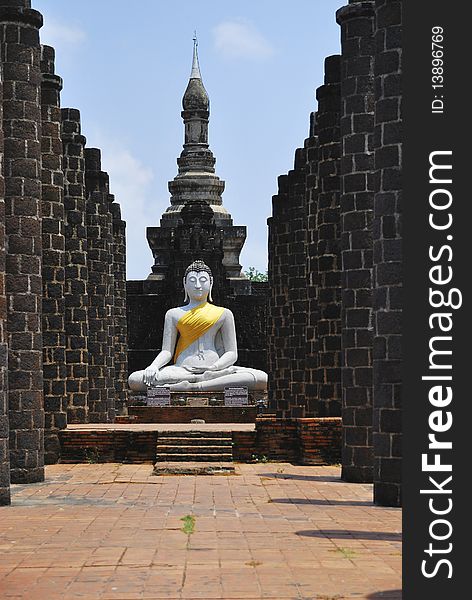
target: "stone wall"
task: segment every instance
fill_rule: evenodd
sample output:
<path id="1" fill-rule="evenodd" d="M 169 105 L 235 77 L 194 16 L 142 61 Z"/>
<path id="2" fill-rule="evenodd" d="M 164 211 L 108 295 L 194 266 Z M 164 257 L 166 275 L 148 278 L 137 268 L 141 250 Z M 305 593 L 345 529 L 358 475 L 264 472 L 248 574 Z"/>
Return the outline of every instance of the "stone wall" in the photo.
<path id="1" fill-rule="evenodd" d="M 99 419 L 113 420 L 115 396 L 115 351 L 119 356 L 119 372 L 122 379 L 126 374 L 125 271 L 124 223 L 106 185 L 101 191 L 99 210 L 92 211 L 95 190 L 86 195 L 84 154 L 85 140 L 80 131 L 80 116 L 77 110 L 60 108 L 61 79 L 54 72 L 54 48 L 40 45 L 41 14 L 32 9 L 29 0 L 0 0 L 0 156 L 0 504 L 9 503 L 9 482 L 26 483 L 43 481 L 45 463 L 56 462 L 60 456 L 59 432 L 66 428 L 68 422 L 83 423 L 97 414 L 97 403 L 89 392 L 89 350 L 97 340 L 89 333 L 99 331 L 104 374 L 93 380 L 93 389 L 107 398 Z M 100 238 L 106 241 L 102 249 L 94 237 L 92 216 L 100 215 Z M 104 289 L 96 284 L 94 301 L 90 302 L 88 286 L 103 271 Z M 104 298 L 105 312 L 95 311 L 96 297 Z M 123 406 L 125 382 L 116 387 Z M 97 247 L 100 252 L 101 270 L 94 264 Z M 93 367 L 102 360 L 95 351 L 91 363 Z"/>
<path id="2" fill-rule="evenodd" d="M 268 334 L 269 392 L 269 407 L 278 417 L 317 416 L 342 416 L 342 478 L 355 482 L 374 482 L 374 500 L 381 504 L 396 505 L 400 504 L 401 426 L 400 386 L 401 356 L 401 183 L 401 1 L 352 1 L 335 14 L 341 29 L 341 57 L 328 57 L 325 66 L 325 83 L 317 91 L 318 111 L 310 116 L 310 134 L 304 145 L 306 163 L 300 164 L 300 150 L 296 151 L 295 170 L 279 177 L 279 190 L 273 201 L 273 214 L 269 221 L 269 264 L 270 306 Z M 299 281 L 291 279 L 290 264 L 302 264 L 296 252 L 300 241 L 304 245 L 306 272 L 306 294 L 299 290 Z M 304 379 L 301 383 L 293 348 L 306 346 Z M 291 303 L 291 298 L 305 298 L 308 316 L 300 316 Z M 294 193 L 295 185 L 304 187 L 306 204 L 300 203 L 301 193 Z"/>

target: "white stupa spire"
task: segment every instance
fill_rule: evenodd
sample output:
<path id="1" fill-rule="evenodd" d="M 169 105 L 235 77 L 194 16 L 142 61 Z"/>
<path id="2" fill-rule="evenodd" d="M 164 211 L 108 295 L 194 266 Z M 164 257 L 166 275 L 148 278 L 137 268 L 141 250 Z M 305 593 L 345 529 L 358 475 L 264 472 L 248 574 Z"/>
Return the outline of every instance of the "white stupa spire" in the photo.
<path id="1" fill-rule="evenodd" d="M 190 79 L 200 79 L 201 81 L 201 75 L 198 58 L 198 50 L 197 52 L 198 43 L 197 34 L 195 30 L 193 41 L 194 41 L 193 58 L 192 68 L 191 72 Z"/>

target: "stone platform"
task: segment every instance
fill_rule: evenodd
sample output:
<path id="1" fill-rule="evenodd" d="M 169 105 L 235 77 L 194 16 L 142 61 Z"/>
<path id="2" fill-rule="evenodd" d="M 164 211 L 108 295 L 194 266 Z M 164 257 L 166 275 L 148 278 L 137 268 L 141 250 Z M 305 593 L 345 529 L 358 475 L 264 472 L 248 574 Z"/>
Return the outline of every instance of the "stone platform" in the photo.
<path id="1" fill-rule="evenodd" d="M 238 407 L 218 406 L 167 406 L 163 407 L 145 406 L 128 406 L 128 418 L 131 423 L 165 423 L 169 424 L 188 423 L 196 419 L 205 421 L 205 423 L 254 423 L 257 415 L 257 406 Z"/>
<path id="2" fill-rule="evenodd" d="M 187 438 L 189 433 L 199 433 L 201 438 L 207 439 L 227 432 L 231 442 L 232 456 L 233 460 L 243 462 L 264 462 L 276 460 L 308 465 L 338 464 L 341 459 L 341 434 L 342 430 L 340 418 L 312 418 L 288 420 L 271 418 L 267 416 L 257 417 L 256 422 L 196 423 L 136 423 L 71 425 L 59 434 L 61 449 L 61 463 L 102 463 L 109 462 L 132 463 L 156 463 L 159 445 L 164 442 L 164 438 Z M 189 449 L 193 445 L 210 445 L 205 443 L 190 444 L 187 439 L 186 447 L 189 454 L 199 454 Z M 174 458 L 166 456 L 162 460 L 174 462 Z M 182 410 L 190 410 L 190 407 L 173 407 Z M 225 462 L 227 457 L 220 457 L 220 461 Z M 215 410 L 209 406 L 205 410 Z M 207 454 L 213 452 L 201 452 Z"/>
<path id="3" fill-rule="evenodd" d="M 170 406 L 181 407 L 191 407 L 195 408 L 200 407 L 225 407 L 225 396 L 224 392 L 193 392 L 170 392 Z M 267 392 L 253 391 L 248 393 L 248 406 L 255 406 L 259 404 L 267 406 Z M 146 393 L 130 392 L 128 403 L 128 408 L 134 406 L 148 406 L 148 399 Z"/>

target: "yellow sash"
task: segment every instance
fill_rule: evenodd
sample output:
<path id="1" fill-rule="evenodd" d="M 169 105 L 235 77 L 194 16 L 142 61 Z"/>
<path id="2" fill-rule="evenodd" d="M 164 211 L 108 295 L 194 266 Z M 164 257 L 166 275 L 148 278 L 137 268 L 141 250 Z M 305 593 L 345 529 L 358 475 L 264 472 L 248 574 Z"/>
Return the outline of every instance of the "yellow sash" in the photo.
<path id="1" fill-rule="evenodd" d="M 174 362 L 181 353 L 215 324 L 224 312 L 224 308 L 220 307 L 204 302 L 184 314 L 177 322 L 177 328 L 179 333 L 179 337 L 174 356 Z"/>

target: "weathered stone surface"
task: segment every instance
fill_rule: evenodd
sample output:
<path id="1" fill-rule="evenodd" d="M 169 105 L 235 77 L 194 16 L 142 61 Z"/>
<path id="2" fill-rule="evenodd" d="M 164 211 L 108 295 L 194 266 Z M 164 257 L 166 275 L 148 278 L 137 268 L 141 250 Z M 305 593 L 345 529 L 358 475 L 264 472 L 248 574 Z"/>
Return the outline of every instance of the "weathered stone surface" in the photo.
<path id="1" fill-rule="evenodd" d="M 4 156 L 3 151 L 3 128 L 0 126 L 0 505 L 10 504 L 10 476 L 8 398 L 8 356 L 7 333 L 7 308 L 5 270 L 6 247 L 4 186 L 3 169 Z M 0 97 L 3 97 L 3 85 L 0 77 Z M 0 101 L 0 123 L 2 120 L 2 105 Z"/>
<path id="2" fill-rule="evenodd" d="M 31 9 L 29 2 L 13 3 L 0 2 L 0 17 L 1 60 L 3 75 L 3 112 L 5 197 L 6 271 L 5 287 L 7 306 L 6 337 L 8 346 L 9 404 L 10 431 L 9 435 L 11 478 L 12 482 L 23 483 L 42 481 L 44 477 L 44 422 L 41 311 L 42 296 L 41 177 L 41 80 L 39 34 L 43 19 L 38 12 Z"/>
<path id="3" fill-rule="evenodd" d="M 61 134 L 60 92 L 62 88 L 62 80 L 55 73 L 55 52 L 51 46 L 41 46 L 41 69 L 42 73 L 41 96 L 42 136 L 41 140 L 42 158 L 41 183 L 42 241 L 43 259 L 42 266 L 43 286 L 42 309 L 45 428 L 45 462 L 49 464 L 57 462 L 61 453 L 57 431 L 67 426 L 66 366 L 65 357 L 66 340 L 65 331 L 65 300 L 64 293 L 65 271 L 65 248 L 63 156 Z"/>
<path id="4" fill-rule="evenodd" d="M 374 194 L 373 170 L 374 166 L 373 140 L 374 112 L 374 28 L 375 13 L 373 2 L 355 2 L 338 10 L 336 16 L 341 28 L 342 57 L 341 62 L 341 195 L 340 201 L 342 274 L 341 279 L 342 361 L 343 477 L 346 481 L 372 482 L 373 466 L 372 441 L 372 346 L 373 342 L 372 309 L 372 225 Z"/>
<path id="5" fill-rule="evenodd" d="M 89 381 L 89 422 L 113 422 L 115 413 L 115 387 L 113 301 L 114 284 L 113 269 L 113 244 L 112 215 L 110 210 L 108 174 L 101 170 L 101 155 L 99 149 L 87 148 L 85 152 L 85 169 L 87 224 L 87 266 L 89 275 L 88 284 L 88 314 L 89 334 L 88 339 L 89 361 L 88 369 Z"/>
<path id="6" fill-rule="evenodd" d="M 62 129 L 64 184 L 65 227 L 65 283 L 64 287 L 65 303 L 66 369 L 67 418 L 69 423 L 83 423 L 88 421 L 89 404 L 88 399 L 89 384 L 88 379 L 88 337 L 89 333 L 88 316 L 89 299 L 88 292 L 87 236 L 85 186 L 85 165 L 84 156 L 85 138 L 81 133 L 80 114 L 77 109 L 64 108 L 61 112 L 62 118 Z"/>
<path id="7" fill-rule="evenodd" d="M 374 353 L 373 358 L 374 380 L 373 440 L 374 454 L 374 501 L 381 505 L 396 506 L 401 505 L 401 372 L 402 358 L 400 325 L 402 309 L 401 295 L 402 287 L 402 193 L 398 178 L 401 172 L 402 120 L 400 109 L 402 92 L 401 85 L 401 71 L 402 51 L 401 47 L 402 1 L 375 0 L 377 23 L 375 38 L 376 45 L 375 64 L 375 123 L 374 136 L 375 158 L 375 192 L 373 229 L 374 259 Z M 387 114 L 382 108 L 381 102 L 389 101 L 392 110 Z"/>

